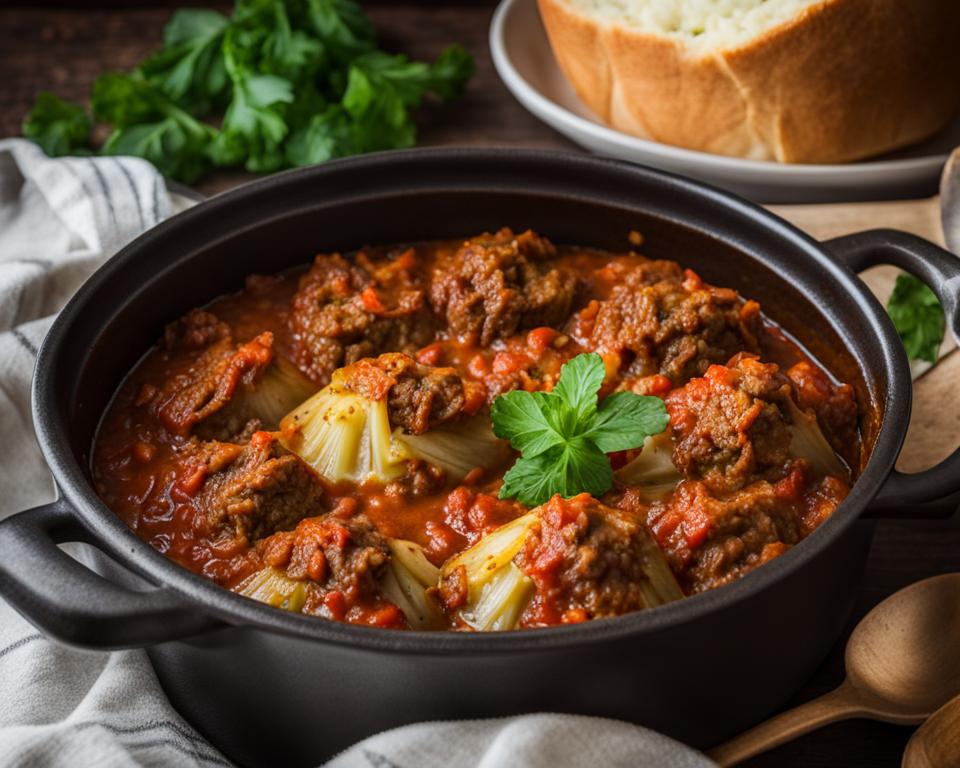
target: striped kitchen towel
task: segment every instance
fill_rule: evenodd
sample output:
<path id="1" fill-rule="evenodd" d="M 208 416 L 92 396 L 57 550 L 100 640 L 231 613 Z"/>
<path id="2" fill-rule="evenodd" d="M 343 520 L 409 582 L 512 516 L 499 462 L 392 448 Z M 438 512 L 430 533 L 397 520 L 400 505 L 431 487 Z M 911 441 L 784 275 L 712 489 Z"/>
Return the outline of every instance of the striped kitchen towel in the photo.
<path id="1" fill-rule="evenodd" d="M 0 516 L 54 498 L 52 482 L 33 437 L 29 404 L 29 385 L 36 351 L 56 313 L 90 273 L 125 243 L 190 202 L 169 196 L 161 176 L 147 161 L 129 157 L 49 159 L 35 144 L 22 139 L 0 140 L 0 435 Z"/>
<path id="2" fill-rule="evenodd" d="M 92 271 L 128 241 L 191 202 L 169 194 L 159 173 L 149 164 L 137 158 L 48 158 L 30 141 L 0 140 L 0 435 L 0 517 L 53 500 L 56 490 L 35 441 L 30 412 L 30 383 L 36 352 L 55 314 Z M 176 715 L 162 691 L 144 651 L 97 653 L 78 651 L 49 642 L 0 599 L 0 766 L 196 766 L 205 768 L 232 765 Z M 82 557 L 82 546 L 68 545 L 73 553 Z"/>

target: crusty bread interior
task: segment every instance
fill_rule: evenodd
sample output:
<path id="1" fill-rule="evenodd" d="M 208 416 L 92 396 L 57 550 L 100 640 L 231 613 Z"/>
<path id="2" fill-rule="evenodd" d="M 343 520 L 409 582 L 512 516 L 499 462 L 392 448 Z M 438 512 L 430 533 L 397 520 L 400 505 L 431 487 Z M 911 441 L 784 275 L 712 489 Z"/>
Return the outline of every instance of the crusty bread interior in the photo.
<path id="1" fill-rule="evenodd" d="M 674 38 L 693 50 L 723 49 L 736 46 L 792 18 L 809 7 L 820 4 L 825 0 L 569 0 L 569 4 L 581 12 L 600 21 L 619 24 L 639 31 Z"/>

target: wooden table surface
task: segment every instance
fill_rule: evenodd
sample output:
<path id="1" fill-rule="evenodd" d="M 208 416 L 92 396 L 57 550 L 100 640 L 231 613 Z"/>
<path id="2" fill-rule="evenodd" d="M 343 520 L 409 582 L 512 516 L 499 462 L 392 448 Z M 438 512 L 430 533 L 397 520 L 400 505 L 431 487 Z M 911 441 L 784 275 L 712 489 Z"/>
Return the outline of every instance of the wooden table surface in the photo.
<path id="1" fill-rule="evenodd" d="M 38 89 L 50 89 L 71 100 L 85 99 L 94 76 L 105 70 L 130 68 L 158 44 L 162 26 L 176 2 L 85 3 L 83 10 L 34 3 L 0 8 L 0 136 L 18 135 L 20 122 Z M 462 42 L 475 54 L 478 71 L 463 99 L 448 108 L 425 107 L 421 115 L 420 144 L 500 145 L 574 149 L 572 144 L 534 119 L 517 104 L 501 84 L 491 63 L 485 38 L 494 3 L 479 2 L 370 2 L 365 4 L 386 46 L 419 57 L 434 57 L 447 43 Z M 948 520 L 888 520 L 877 523 L 875 541 L 852 625 L 876 603 L 903 586 L 924 577 L 960 569 L 960 515 Z M 913 729 L 863 721 L 851 721 L 832 725 L 744 764 L 751 768 L 839 766 L 873 768 L 899 767 L 902 750 Z M 954 383 L 960 375 L 960 353 L 954 353 L 916 384 L 916 405 L 901 468 L 917 470 L 946 455 L 960 440 L 960 409 Z M 843 638 L 796 699 L 795 703 L 827 691 L 843 678 Z M 247 174 L 223 173 L 201 183 L 198 188 L 209 194 L 247 180 Z M 820 215 L 799 211 L 797 216 L 813 228 L 827 226 Z"/>

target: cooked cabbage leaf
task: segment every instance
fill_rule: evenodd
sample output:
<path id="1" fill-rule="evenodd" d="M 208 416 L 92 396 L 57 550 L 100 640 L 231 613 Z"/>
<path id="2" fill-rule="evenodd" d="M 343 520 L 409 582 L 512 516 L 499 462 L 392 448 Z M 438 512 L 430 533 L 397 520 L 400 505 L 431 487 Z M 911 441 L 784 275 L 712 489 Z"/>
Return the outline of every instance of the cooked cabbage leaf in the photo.
<path id="1" fill-rule="evenodd" d="M 305 582 L 289 578 L 282 570 L 270 567 L 266 567 L 248 577 L 232 589 L 237 593 L 281 609 L 297 613 L 301 612 L 307 596 L 307 586 Z"/>
<path id="2" fill-rule="evenodd" d="M 403 475 L 410 455 L 405 446 L 394 439 L 390 427 L 386 400 L 372 400 L 348 390 L 343 384 L 341 369 L 334 372 L 331 383 L 281 420 L 280 429 L 280 442 L 313 468 L 320 475 L 332 482 L 345 480 L 360 483 L 368 481 L 385 482 Z"/>
<path id="3" fill-rule="evenodd" d="M 318 387 L 287 359 L 275 355 L 260 380 L 243 394 L 241 405 L 262 422 L 264 429 L 273 430 L 277 428 L 285 415 L 316 392 Z"/>
<path id="4" fill-rule="evenodd" d="M 433 630 L 442 628 L 444 624 L 443 615 L 427 590 L 438 586 L 440 571 L 426 557 L 421 547 L 416 543 L 399 539 L 389 539 L 388 544 L 391 554 L 391 560 L 380 582 L 381 594 L 397 606 L 404 615 L 411 628 L 422 630 Z"/>
<path id="5" fill-rule="evenodd" d="M 787 401 L 790 420 L 788 427 L 791 436 L 790 453 L 794 458 L 807 459 L 816 473 L 823 476 L 829 475 L 843 477 L 848 474 L 846 468 L 822 432 L 816 417 L 813 413 L 801 410 L 791 396 Z"/>
<path id="6" fill-rule="evenodd" d="M 574 568 L 577 581 L 584 581 L 589 590 L 601 603 L 608 573 L 602 553 L 584 563 L 582 570 L 576 563 L 586 552 L 595 551 L 597 546 L 616 546 L 617 570 L 627 569 L 631 572 L 630 582 L 637 590 L 628 610 L 654 607 L 683 597 L 683 593 L 661 550 L 640 521 L 628 513 L 608 507 L 585 493 L 572 502 L 556 497 L 546 504 L 496 529 L 444 564 L 441 570 L 441 592 L 449 584 L 453 584 L 453 594 L 460 592 L 461 577 L 466 581 L 466 594 L 458 610 L 459 619 L 475 630 L 510 630 L 515 628 L 537 590 L 537 584 L 515 561 L 531 535 L 537 536 L 541 542 L 561 540 L 572 548 L 564 554 L 564 568 Z M 552 504 L 579 504 L 575 512 L 588 514 L 588 524 L 576 530 L 574 542 L 569 541 L 567 528 L 558 529 Z M 584 608 L 582 595 L 570 592 L 564 598 L 566 608 Z M 597 605 L 597 616 L 612 615 L 619 609 Z"/>
<path id="7" fill-rule="evenodd" d="M 396 438 L 407 447 L 412 455 L 444 470 L 448 482 L 459 482 L 473 469 L 494 467 L 506 461 L 509 457 L 508 444 L 494 436 L 488 415 L 484 413 L 460 420 L 456 423 L 436 427 L 422 434 L 414 435 L 398 432 Z"/>
<path id="8" fill-rule="evenodd" d="M 615 477 L 621 484 L 632 487 L 640 491 L 647 501 L 652 502 L 662 499 L 671 493 L 683 477 L 672 462 L 673 441 L 668 431 L 655 436 L 647 437 L 643 444 L 641 451 L 635 458 L 615 472 Z"/>
<path id="9" fill-rule="evenodd" d="M 418 435 L 407 434 L 390 424 L 387 398 L 374 400 L 347 387 L 345 369 L 339 369 L 333 373 L 330 384 L 284 417 L 280 423 L 281 443 L 310 465 L 322 476 L 333 482 L 344 480 L 359 483 L 368 481 L 387 482 L 402 476 L 411 460 L 420 459 L 444 470 L 448 482 L 458 482 L 475 467 L 488 468 L 504 462 L 509 456 L 507 443 L 496 438 L 486 415 L 480 414 L 436 427 Z"/>
<path id="10" fill-rule="evenodd" d="M 532 527 L 538 522 L 537 514 L 531 512 L 500 527 L 480 539 L 477 543 L 445 563 L 441 573 L 442 578 L 448 576 L 462 566 L 465 570 L 467 585 L 467 600 L 460 610 L 462 620 L 476 630 L 513 630 L 534 591 L 534 584 L 512 561 L 521 548 Z"/>

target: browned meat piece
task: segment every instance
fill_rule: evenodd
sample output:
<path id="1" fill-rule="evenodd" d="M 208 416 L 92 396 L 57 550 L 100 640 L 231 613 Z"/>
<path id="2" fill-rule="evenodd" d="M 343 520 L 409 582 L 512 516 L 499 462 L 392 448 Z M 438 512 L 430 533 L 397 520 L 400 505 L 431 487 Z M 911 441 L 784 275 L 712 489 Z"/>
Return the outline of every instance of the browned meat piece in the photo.
<path id="1" fill-rule="evenodd" d="M 420 434 L 437 425 L 455 419 L 463 411 L 465 400 L 463 381 L 454 368 L 421 365 L 406 354 L 388 353 L 375 358 L 359 360 L 343 369 L 343 383 L 349 389 L 371 400 L 388 399 L 388 409 L 391 425 L 401 427 L 407 433 Z"/>
<path id="2" fill-rule="evenodd" d="M 400 497 L 410 497 L 425 496 L 438 490 L 446 484 L 446 477 L 443 470 L 420 459 L 413 459 L 407 462 L 407 468 L 405 474 L 399 478 L 388 483 L 384 487 L 384 492 L 387 496 Z"/>
<path id="3" fill-rule="evenodd" d="M 797 403 L 801 409 L 812 409 L 823 432 L 834 449 L 842 456 L 850 467 L 859 466 L 859 414 L 853 389 L 848 383 L 836 384 L 819 368 L 807 361 L 803 361 L 796 364 L 785 372 L 794 385 Z"/>
<path id="4" fill-rule="evenodd" d="M 168 430 L 179 435 L 197 434 L 206 439 L 231 440 L 242 434 L 253 416 L 242 407 L 229 408 L 239 389 L 255 386 L 273 359 L 273 335 L 266 331 L 245 344 L 235 345 L 228 330 L 224 333 L 218 331 L 216 336 L 188 367 L 165 380 L 161 388 L 153 390 L 143 401 Z"/>
<path id="5" fill-rule="evenodd" d="M 164 345 L 167 350 L 188 349 L 201 350 L 218 341 L 229 338 L 230 330 L 227 324 L 219 320 L 216 315 L 202 309 L 194 309 L 182 318 L 166 327 L 164 335 Z"/>
<path id="6" fill-rule="evenodd" d="M 571 313 L 580 282 L 573 272 L 566 268 L 552 267 L 544 262 L 556 256 L 556 249 L 549 241 L 529 231 L 516 235 L 508 228 L 493 235 L 485 235 L 468 240 L 454 254 L 450 263 L 442 262 L 435 269 L 430 298 L 434 311 L 445 318 L 451 335 L 485 346 L 497 339 L 511 336 L 519 330 L 543 326 L 559 326 Z"/>
<path id="7" fill-rule="evenodd" d="M 314 472 L 297 457 L 284 449 L 272 433 L 256 432 L 247 445 L 216 442 L 195 443 L 188 448 L 184 463 L 187 468 L 178 484 L 179 490 L 194 497 L 195 506 L 204 514 L 212 539 L 231 538 L 245 542 L 252 542 L 275 532 L 291 528 L 304 517 L 317 514 L 324 509 L 324 489 Z"/>
<path id="8" fill-rule="evenodd" d="M 409 249 L 395 258 L 373 260 L 361 252 L 352 262 L 337 254 L 317 256 L 311 269 L 300 279 L 298 291 L 293 298 L 290 325 L 293 335 L 293 356 L 297 365 L 319 385 L 327 385 L 332 371 L 345 364 L 386 351 L 413 352 L 433 339 L 434 326 L 418 276 L 419 266 L 413 249 Z"/>
<path id="9" fill-rule="evenodd" d="M 332 514 L 324 517 L 310 517 L 301 521 L 293 531 L 277 533 L 258 543 L 258 551 L 265 564 L 285 571 L 288 577 L 309 583 L 303 611 L 339 620 L 350 619 L 349 611 L 359 603 L 382 603 L 377 583 L 389 561 L 390 555 L 386 540 L 363 515 L 346 518 Z M 396 621 L 403 626 L 402 615 Z"/>
<path id="10" fill-rule="evenodd" d="M 539 525 L 533 529 L 513 562 L 536 583 L 537 590 L 519 623 L 523 626 L 536 626 L 618 615 L 650 607 L 670 598 L 660 591 L 661 585 L 650 583 L 660 573 L 669 583 L 665 589 L 677 589 L 656 544 L 651 538 L 640 519 L 628 513 L 608 507 L 587 494 L 581 494 L 570 499 L 556 496 L 538 509 Z"/>
<path id="11" fill-rule="evenodd" d="M 732 581 L 783 552 L 802 538 L 797 498 L 804 488 L 804 468 L 799 463 L 789 480 L 774 484 L 766 481 L 758 481 L 723 499 L 713 497 L 704 482 L 683 481 L 670 499 L 651 505 L 647 521 L 651 531 L 666 553 L 672 567 L 689 593 L 701 592 Z M 831 499 L 832 510 L 841 499 Z"/>
<path id="12" fill-rule="evenodd" d="M 587 323 L 590 344 L 599 350 L 621 354 L 629 376 L 645 377 L 659 373 L 669 377 L 676 386 L 694 376 L 702 375 L 711 363 L 723 363 L 740 351 L 759 352 L 757 337 L 760 327 L 760 307 L 755 301 L 742 302 L 734 290 L 709 286 L 690 270 L 682 271 L 674 262 L 654 261 L 633 257 L 613 262 L 608 268 L 616 273 L 613 278 L 614 287 L 608 299 L 590 304 L 581 314 L 580 323 Z"/>
<path id="13" fill-rule="evenodd" d="M 690 478 L 701 479 L 711 490 L 720 492 L 738 489 L 760 476 L 772 475 L 769 479 L 782 475 L 788 461 L 791 438 L 785 417 L 778 404 L 791 396 L 790 382 L 779 372 L 778 365 L 763 363 L 751 355 L 737 355 L 728 366 L 712 365 L 702 378 L 692 379 L 665 398 L 675 441 L 673 461 L 680 472 Z"/>

